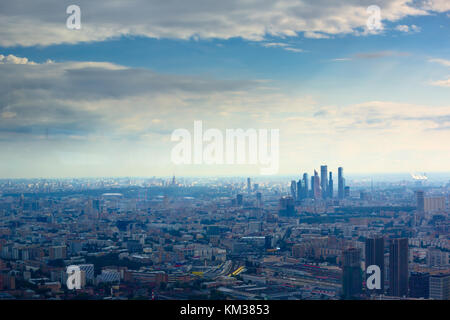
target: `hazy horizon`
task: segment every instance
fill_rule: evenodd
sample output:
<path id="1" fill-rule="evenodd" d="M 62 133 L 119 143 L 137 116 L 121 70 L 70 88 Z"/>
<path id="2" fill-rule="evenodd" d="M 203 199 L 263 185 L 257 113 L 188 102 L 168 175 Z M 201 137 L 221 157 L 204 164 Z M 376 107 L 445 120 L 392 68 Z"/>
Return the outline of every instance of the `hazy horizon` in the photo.
<path id="1" fill-rule="evenodd" d="M 37 176 L 33 177 L 0 177 L 0 181 L 3 180 L 58 180 L 81 179 L 171 179 L 175 176 L 176 179 L 212 179 L 216 178 L 221 179 L 242 179 L 246 183 L 246 179 L 249 177 L 257 181 L 262 181 L 282 179 L 294 179 L 302 176 L 306 172 L 311 178 L 313 171 L 302 171 L 302 172 L 287 174 L 280 174 L 267 176 L 259 175 L 141 175 L 131 176 L 127 175 L 121 176 L 77 176 L 41 177 Z M 414 181 L 410 173 L 406 172 L 380 172 L 368 173 L 346 172 L 344 167 L 344 174 L 345 178 L 355 180 L 372 178 L 374 182 L 382 182 L 403 181 L 407 180 Z M 450 180 L 450 171 L 448 172 L 429 172 L 424 174 L 428 177 L 427 181 L 446 181 Z M 337 170 L 332 171 L 335 179 L 335 184 L 337 184 Z"/>

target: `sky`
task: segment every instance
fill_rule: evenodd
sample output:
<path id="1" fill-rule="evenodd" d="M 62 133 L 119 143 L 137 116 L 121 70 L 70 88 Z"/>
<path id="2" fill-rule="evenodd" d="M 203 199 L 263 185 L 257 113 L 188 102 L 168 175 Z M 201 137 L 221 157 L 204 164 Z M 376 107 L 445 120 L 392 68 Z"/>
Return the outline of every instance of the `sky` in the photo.
<path id="1" fill-rule="evenodd" d="M 304 0 L 152 0 L 66 1 L 56 0 L 30 1 L 17 0 L 0 2 L 0 178 L 122 176 L 260 175 L 259 165 L 176 165 L 171 160 L 171 151 L 177 143 L 170 140 L 174 130 L 184 128 L 192 132 L 196 120 L 202 120 L 204 129 L 279 129 L 279 174 L 309 173 L 326 163 L 332 172 L 342 165 L 347 173 L 450 172 L 450 0 L 421 1 L 395 0 L 346 1 Z M 69 16 L 65 9 L 72 4 L 78 5 L 81 13 L 81 30 L 67 29 L 66 22 Z M 380 7 L 381 28 L 371 31 L 367 23 L 371 16 L 367 9 L 371 4 Z"/>

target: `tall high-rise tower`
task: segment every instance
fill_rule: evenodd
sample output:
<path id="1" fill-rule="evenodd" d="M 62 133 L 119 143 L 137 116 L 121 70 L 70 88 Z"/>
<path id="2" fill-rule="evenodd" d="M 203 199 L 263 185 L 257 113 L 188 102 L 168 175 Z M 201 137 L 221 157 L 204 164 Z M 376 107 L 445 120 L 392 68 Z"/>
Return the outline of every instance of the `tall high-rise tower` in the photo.
<path id="1" fill-rule="evenodd" d="M 409 297 L 416 298 L 423 298 L 428 299 L 429 297 L 429 288 L 430 274 L 425 272 L 413 272 L 410 274 L 409 281 Z"/>
<path id="2" fill-rule="evenodd" d="M 389 267 L 389 289 L 390 295 L 402 297 L 408 295 L 408 257 L 409 259 L 408 238 L 399 238 L 397 239 L 392 239 L 390 246 Z"/>
<path id="3" fill-rule="evenodd" d="M 418 190 L 420 191 L 416 191 L 416 195 L 417 211 L 418 213 L 423 214 L 425 210 L 425 204 L 424 195 L 424 191 Z"/>
<path id="4" fill-rule="evenodd" d="M 279 214 L 283 216 L 293 216 L 296 214 L 295 207 L 294 199 L 292 197 L 288 197 L 284 196 L 280 199 L 280 205 Z"/>
<path id="5" fill-rule="evenodd" d="M 329 172 L 328 191 L 328 196 L 331 200 L 333 197 L 334 189 L 333 184 L 334 184 L 333 180 L 333 176 L 331 171 Z"/>
<path id="6" fill-rule="evenodd" d="M 262 194 L 261 192 L 257 192 L 256 195 L 257 208 L 258 207 L 262 207 Z"/>
<path id="7" fill-rule="evenodd" d="M 313 192 L 313 197 L 314 199 L 318 199 L 321 198 L 321 194 L 320 179 L 316 170 L 314 170 L 313 183 L 314 181 Z"/>
<path id="8" fill-rule="evenodd" d="M 304 198 L 308 198 L 309 196 L 309 186 L 308 175 L 309 174 L 305 173 L 303 175 L 303 190 Z"/>
<path id="9" fill-rule="evenodd" d="M 384 264 L 384 238 L 379 236 L 380 237 L 367 238 L 365 242 L 365 266 L 366 268 L 371 265 L 376 265 L 380 268 L 381 274 L 381 289 L 376 291 L 380 294 L 384 292 L 384 282 L 385 274 L 384 269 L 385 271 Z"/>
<path id="10" fill-rule="evenodd" d="M 322 198 L 324 198 L 324 199 L 328 197 L 328 176 L 327 178 L 328 172 L 327 167 L 326 165 L 322 165 L 321 168 L 321 178 L 320 176 L 321 182 L 321 186 Z"/>
<path id="11" fill-rule="evenodd" d="M 344 188 L 345 190 L 345 183 L 343 175 L 343 167 L 339 167 L 338 170 L 338 198 L 340 199 L 344 199 L 345 193 Z"/>
<path id="12" fill-rule="evenodd" d="M 446 273 L 441 273 L 439 274 L 435 274 L 430 276 L 429 283 L 429 298 L 437 300 L 449 300 L 450 298 L 450 274 Z"/>
<path id="13" fill-rule="evenodd" d="M 247 192 L 250 193 L 252 189 L 251 186 L 251 180 L 249 176 L 247 179 Z"/>
<path id="14" fill-rule="evenodd" d="M 361 294 L 362 290 L 362 281 L 361 258 L 361 250 L 356 248 L 350 248 L 343 251 L 343 262 L 342 267 L 343 271 L 342 280 L 342 285 L 343 295 L 344 299 L 350 299 L 357 298 Z"/>
<path id="15" fill-rule="evenodd" d="M 291 196 L 295 201 L 297 197 L 297 184 L 295 180 L 292 180 L 291 183 L 290 189 L 291 193 Z"/>
<path id="16" fill-rule="evenodd" d="M 305 198 L 304 194 L 304 190 L 303 183 L 301 179 L 299 179 L 297 183 L 297 200 L 299 201 L 304 199 Z"/>

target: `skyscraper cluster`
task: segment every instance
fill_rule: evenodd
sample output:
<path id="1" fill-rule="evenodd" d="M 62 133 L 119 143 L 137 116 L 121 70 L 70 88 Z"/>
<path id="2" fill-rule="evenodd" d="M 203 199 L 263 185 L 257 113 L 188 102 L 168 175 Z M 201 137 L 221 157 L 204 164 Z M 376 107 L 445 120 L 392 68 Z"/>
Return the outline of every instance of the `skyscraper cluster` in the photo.
<path id="1" fill-rule="evenodd" d="M 308 173 L 304 173 L 301 179 L 297 181 L 293 180 L 291 182 L 291 196 L 298 201 L 306 199 L 332 199 L 335 197 L 334 192 L 334 186 L 333 173 L 328 171 L 327 165 L 322 165 L 320 168 L 320 175 L 315 169 L 313 174 L 309 180 Z M 345 187 L 345 180 L 343 176 L 343 167 L 338 167 L 338 190 L 337 195 L 338 199 L 343 199 L 349 195 L 349 187 Z"/>

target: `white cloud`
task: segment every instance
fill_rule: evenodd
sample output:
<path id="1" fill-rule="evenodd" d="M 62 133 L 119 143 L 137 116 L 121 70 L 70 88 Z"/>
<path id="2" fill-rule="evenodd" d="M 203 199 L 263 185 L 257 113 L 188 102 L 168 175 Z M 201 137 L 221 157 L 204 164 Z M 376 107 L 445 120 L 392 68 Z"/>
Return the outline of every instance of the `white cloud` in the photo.
<path id="1" fill-rule="evenodd" d="M 411 25 L 411 30 L 414 32 L 420 32 L 421 30 L 421 28 L 420 27 L 415 25 Z"/>
<path id="2" fill-rule="evenodd" d="M 17 57 L 11 54 L 7 56 L 1 55 L 0 53 L 0 64 L 31 64 L 31 65 L 35 64 L 34 62 L 30 61 L 26 58 L 23 58 Z"/>
<path id="3" fill-rule="evenodd" d="M 430 82 L 430 85 L 434 86 L 445 87 L 450 87 L 450 77 L 449 79 L 439 80 Z M 450 60 L 443 59 L 439 58 L 435 58 L 433 59 L 429 59 L 429 62 L 437 63 L 447 67 L 450 67 Z"/>
<path id="4" fill-rule="evenodd" d="M 434 59 L 430 59 L 429 62 L 439 63 L 440 64 L 445 66 L 450 67 L 450 60 L 436 58 Z"/>
<path id="5" fill-rule="evenodd" d="M 17 114 L 13 112 L 5 111 L 1 113 L 1 117 L 4 119 L 7 119 L 14 118 Z"/>
<path id="6" fill-rule="evenodd" d="M 340 62 L 345 61 L 350 61 L 353 59 L 349 58 L 334 58 L 336 59 L 332 59 L 332 61 Z"/>
<path id="7" fill-rule="evenodd" d="M 271 42 L 269 43 L 263 43 L 262 46 L 268 48 L 278 47 L 283 49 L 287 51 L 295 52 L 297 53 L 304 52 L 304 50 L 302 49 L 292 47 L 289 45 L 285 43 L 281 43 L 277 42 L 278 43 Z"/>
<path id="8" fill-rule="evenodd" d="M 295 52 L 300 53 L 298 52 L 303 52 L 303 51 L 302 49 L 292 48 L 286 48 L 283 50 Z"/>
<path id="9" fill-rule="evenodd" d="M 421 28 L 413 24 L 413 25 L 410 26 L 406 25 L 397 25 L 395 29 L 398 31 L 404 32 L 407 33 L 412 32 L 416 33 L 421 31 Z"/>
<path id="10" fill-rule="evenodd" d="M 319 39 L 327 39 L 331 37 L 325 34 L 319 33 L 318 32 L 306 31 L 304 34 L 304 35 L 306 38 Z"/>
<path id="11" fill-rule="evenodd" d="M 357 59 L 378 59 L 386 57 L 399 56 L 397 57 L 404 56 L 408 56 L 409 54 L 408 52 L 388 51 L 376 51 L 372 52 L 361 52 L 353 54 L 351 57 L 336 58 L 331 60 L 332 61 L 338 62 L 347 61 L 351 61 Z"/>
<path id="12" fill-rule="evenodd" d="M 150 70 L 129 68 L 123 66 L 105 62 L 53 62 L 41 64 L 32 63 L 26 58 L 0 55 L 0 60 L 8 63 L 0 63 L 0 138 L 5 137 L 12 141 L 14 137 L 19 138 L 36 137 L 36 130 L 42 134 L 45 128 L 53 128 L 56 135 L 87 135 L 100 130 L 121 131 L 127 134 L 139 132 L 150 125 L 164 123 L 159 119 L 177 118 L 183 108 L 190 108 L 186 115 L 195 116 L 196 112 L 205 115 L 212 111 L 211 106 L 216 98 L 222 104 L 231 99 L 236 102 L 248 92 L 256 90 L 267 82 L 260 80 L 224 80 L 201 77 L 160 74 Z"/>
<path id="13" fill-rule="evenodd" d="M 409 26 L 405 25 L 398 25 L 396 28 L 396 30 L 404 32 L 409 32 Z"/>
<path id="14" fill-rule="evenodd" d="M 409 0 L 371 0 L 355 1 L 291 0 L 265 0 L 255 1 L 229 0 L 225 1 L 183 0 L 168 1 L 150 0 L 126 0 L 100 1 L 80 0 L 76 3 L 81 7 L 81 30 L 67 30 L 66 25 L 66 3 L 56 0 L 46 0 L 35 2 L 24 0 L 2 3 L 0 15 L 0 46 L 26 46 L 99 41 L 124 35 L 136 35 L 155 38 L 196 39 L 218 38 L 227 39 L 234 37 L 260 41 L 269 36 L 287 37 L 304 33 L 305 37 L 316 38 L 325 38 L 340 34 L 370 34 L 366 27 L 368 16 L 367 7 L 374 4 L 380 6 L 383 21 L 395 22 L 407 16 L 427 15 L 431 12 L 445 12 L 448 8 L 448 0 L 436 1 L 422 5 L 415 5 Z"/>
<path id="15" fill-rule="evenodd" d="M 446 87 L 450 87 L 450 78 L 445 80 L 440 80 L 431 82 L 431 85 L 435 86 Z"/>
<path id="16" fill-rule="evenodd" d="M 288 47 L 286 48 L 284 48 L 284 50 L 293 52 L 298 53 L 304 52 L 304 50 L 296 48 Z"/>
<path id="17" fill-rule="evenodd" d="M 288 47 L 288 44 L 284 43 L 276 43 L 270 42 L 272 43 L 263 43 L 262 46 L 267 48 L 272 47 Z"/>
<path id="18" fill-rule="evenodd" d="M 445 12 L 450 10 L 450 2 L 447 0 L 423 0 L 423 8 L 427 10 L 431 10 L 437 12 Z"/>

